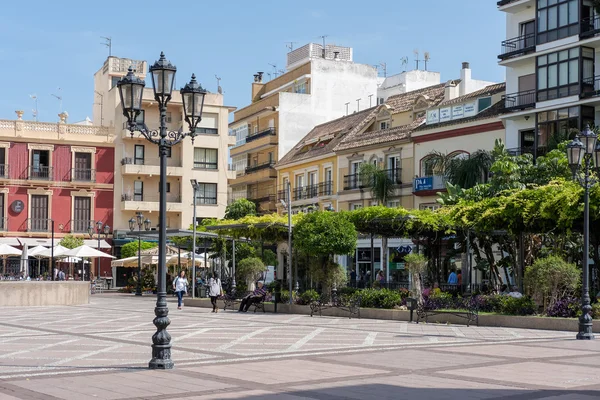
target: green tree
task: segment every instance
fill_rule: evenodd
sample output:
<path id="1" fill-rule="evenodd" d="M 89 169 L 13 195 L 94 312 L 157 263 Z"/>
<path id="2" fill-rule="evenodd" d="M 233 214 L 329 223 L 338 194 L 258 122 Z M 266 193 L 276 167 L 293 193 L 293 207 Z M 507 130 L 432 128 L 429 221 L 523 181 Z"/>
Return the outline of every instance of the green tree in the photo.
<path id="1" fill-rule="evenodd" d="M 411 275 L 413 291 L 412 295 L 415 296 L 419 304 L 423 304 L 423 290 L 422 275 L 426 272 L 428 261 L 423 255 L 416 253 L 412 253 L 405 256 L 404 259 L 407 268 Z"/>
<path id="2" fill-rule="evenodd" d="M 241 198 L 228 205 L 226 208 L 224 218 L 227 220 L 234 220 L 242 218 L 246 216 L 252 216 L 256 215 L 256 204 L 244 198 Z"/>
<path id="3" fill-rule="evenodd" d="M 478 184 L 487 182 L 487 178 L 493 162 L 493 156 L 491 152 L 483 150 L 478 150 L 468 155 L 461 153 L 456 153 L 446 154 L 436 151 L 428 153 L 433 167 L 434 174 L 444 175 L 451 184 L 464 188 L 472 188 Z"/>
<path id="4" fill-rule="evenodd" d="M 265 271 L 265 266 L 261 259 L 257 257 L 250 257 L 241 260 L 237 263 L 236 270 L 236 280 L 241 282 L 245 282 L 249 285 L 259 277 L 261 273 Z"/>
<path id="5" fill-rule="evenodd" d="M 355 250 L 357 239 L 357 232 L 354 226 L 343 213 L 322 212 L 318 211 L 306 215 L 295 225 L 293 233 L 294 245 L 300 252 L 316 260 L 316 264 L 310 269 L 314 277 L 320 280 L 325 290 L 329 291 L 334 284 L 342 284 L 341 280 L 346 277 L 346 273 L 340 274 L 340 267 L 332 261 L 333 255 L 341 255 L 350 254 Z"/>
<path id="6" fill-rule="evenodd" d="M 557 301 L 575 294 L 577 288 L 580 283 L 580 269 L 574 264 L 568 263 L 561 258 L 556 256 L 550 256 L 545 258 L 541 258 L 535 261 L 532 266 L 528 268 L 525 274 L 525 285 L 527 293 L 531 295 L 535 300 L 543 304 L 545 309 L 552 307 Z"/>
<path id="7" fill-rule="evenodd" d="M 377 200 L 381 205 L 386 206 L 388 198 L 393 197 L 395 181 L 386 170 L 383 169 L 370 163 L 366 163 L 361 165 L 359 173 L 361 183 L 367 187 L 370 188 L 373 199 Z"/>
<path id="8" fill-rule="evenodd" d="M 127 243 L 121 247 L 121 258 L 125 258 L 130 257 L 137 256 L 138 252 L 138 241 L 133 241 L 128 243 Z M 158 244 L 149 242 L 142 241 L 140 247 L 142 251 L 153 248 L 158 246 Z"/>
<path id="9" fill-rule="evenodd" d="M 83 239 L 69 234 L 62 238 L 58 245 L 60 245 L 69 249 L 73 249 L 78 247 L 84 245 L 84 243 Z"/>

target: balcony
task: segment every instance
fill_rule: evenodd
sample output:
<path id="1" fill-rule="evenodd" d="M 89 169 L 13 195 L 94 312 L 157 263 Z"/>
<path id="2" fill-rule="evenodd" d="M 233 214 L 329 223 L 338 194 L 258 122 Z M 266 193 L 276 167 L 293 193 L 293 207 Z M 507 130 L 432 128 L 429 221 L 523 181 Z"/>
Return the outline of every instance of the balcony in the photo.
<path id="1" fill-rule="evenodd" d="M 124 175 L 160 175 L 160 158 L 152 158 L 136 159 L 132 157 L 126 157 L 121 160 L 121 173 Z M 167 158 L 167 175 L 174 176 L 183 176 L 183 169 L 180 159 L 172 158 Z"/>
<path id="2" fill-rule="evenodd" d="M 535 89 L 509 94 L 503 95 L 502 99 L 504 103 L 504 112 L 511 112 L 519 110 L 523 110 L 535 107 L 536 95 Z"/>
<path id="3" fill-rule="evenodd" d="M 246 198 L 259 203 L 264 202 L 275 202 L 275 194 L 273 188 L 264 188 L 262 189 L 248 189 Z"/>
<path id="4" fill-rule="evenodd" d="M 296 188 L 292 190 L 292 200 L 294 201 L 312 199 L 319 197 L 330 196 L 333 194 L 333 181 L 323 182 L 319 184 L 312 185 Z M 287 199 L 287 195 L 285 190 L 283 190 L 278 192 L 279 199 Z"/>
<path id="5" fill-rule="evenodd" d="M 536 42 L 534 33 L 524 35 L 503 41 L 501 45 L 501 54 L 497 56 L 500 60 L 504 60 L 510 58 L 519 56 L 535 51 Z"/>
<path id="6" fill-rule="evenodd" d="M 534 0 L 498 0 L 497 3 L 498 8 L 502 11 L 509 13 L 518 13 L 527 10 L 528 8 L 535 7 L 535 3 Z"/>
<path id="7" fill-rule="evenodd" d="M 123 194 L 121 197 L 121 211 L 159 211 L 159 194 Z M 183 212 L 183 207 L 182 200 L 180 194 L 175 194 L 167 193 L 167 212 Z"/>
<path id="8" fill-rule="evenodd" d="M 249 174 L 266 169 L 272 168 L 275 164 L 274 162 L 270 161 L 264 163 L 246 167 L 245 172 L 247 174 Z"/>
<path id="9" fill-rule="evenodd" d="M 89 227 L 93 227 L 95 230 L 95 221 L 91 220 L 71 220 L 70 223 L 70 232 L 73 233 L 88 233 Z"/>
<path id="10" fill-rule="evenodd" d="M 50 232 L 51 230 L 51 219 L 46 219 L 30 218 L 26 220 L 27 226 L 27 232 Z"/>
<path id="11" fill-rule="evenodd" d="M 401 168 L 397 168 L 393 169 L 389 169 L 385 170 L 385 172 L 388 177 L 395 185 L 399 185 L 402 184 L 401 177 Z"/>
<path id="12" fill-rule="evenodd" d="M 432 176 L 427 176 L 415 178 L 413 182 L 413 193 L 416 195 L 431 195 L 435 194 L 435 191 L 446 190 L 446 177 L 441 175 L 434 175 Z"/>
<path id="13" fill-rule="evenodd" d="M 246 139 L 246 143 L 248 143 L 259 139 L 264 137 L 271 136 L 276 136 L 276 129 L 274 128 L 269 128 L 265 130 L 249 136 Z"/>
<path id="14" fill-rule="evenodd" d="M 365 186 L 361 179 L 359 174 L 352 174 L 350 175 L 345 175 L 344 178 L 344 182 L 343 189 L 346 190 L 351 190 L 364 188 Z"/>
<path id="15" fill-rule="evenodd" d="M 96 170 L 92 169 L 72 168 L 70 171 L 70 182 L 92 183 L 96 183 Z"/>
<path id="16" fill-rule="evenodd" d="M 53 168 L 48 166 L 29 166 L 27 169 L 27 180 L 35 180 L 50 181 L 54 180 L 53 173 Z"/>
<path id="17" fill-rule="evenodd" d="M 9 165 L 7 164 L 0 164 L 0 179 L 9 179 Z"/>
<path id="18" fill-rule="evenodd" d="M 595 76 L 590 78 L 583 78 L 580 96 L 582 98 L 588 98 L 595 97 L 600 95 L 600 76 Z"/>
<path id="19" fill-rule="evenodd" d="M 0 232 L 7 232 L 8 230 L 8 218 L 0 218 Z"/>
<path id="20" fill-rule="evenodd" d="M 580 23 L 580 39 L 588 38 L 592 37 L 600 33 L 600 15 L 595 15 L 595 16 L 582 19 Z"/>

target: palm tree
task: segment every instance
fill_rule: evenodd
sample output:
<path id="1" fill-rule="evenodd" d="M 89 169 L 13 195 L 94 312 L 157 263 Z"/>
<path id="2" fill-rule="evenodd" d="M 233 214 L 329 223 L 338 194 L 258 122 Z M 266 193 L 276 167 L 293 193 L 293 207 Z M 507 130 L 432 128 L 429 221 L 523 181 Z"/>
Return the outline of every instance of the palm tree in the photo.
<path id="1" fill-rule="evenodd" d="M 478 150 L 465 157 L 459 156 L 466 153 L 456 153 L 446 154 L 436 151 L 429 153 L 429 157 L 434 174 L 446 176 L 447 181 L 464 189 L 472 188 L 478 184 L 487 182 L 490 169 L 493 163 L 493 156 L 491 152 L 484 150 Z"/>
<path id="2" fill-rule="evenodd" d="M 359 173 L 361 185 L 370 188 L 372 197 L 382 205 L 386 205 L 389 198 L 393 196 L 394 192 L 394 186 L 396 183 L 392 177 L 388 173 L 388 171 L 370 163 L 366 163 L 361 165 Z"/>

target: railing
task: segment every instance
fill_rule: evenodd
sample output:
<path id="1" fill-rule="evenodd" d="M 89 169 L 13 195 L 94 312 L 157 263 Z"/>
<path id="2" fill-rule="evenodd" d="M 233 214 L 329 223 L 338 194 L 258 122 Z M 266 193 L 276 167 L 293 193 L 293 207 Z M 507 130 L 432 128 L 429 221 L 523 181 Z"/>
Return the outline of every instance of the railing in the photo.
<path id="1" fill-rule="evenodd" d="M 365 186 L 360 178 L 360 174 L 352 174 L 350 175 L 345 175 L 344 178 L 344 184 L 343 189 L 346 190 L 350 190 L 362 188 Z"/>
<path id="2" fill-rule="evenodd" d="M 386 174 L 389 178 L 389 179 L 393 181 L 394 184 L 402 184 L 401 177 L 401 168 L 396 168 L 394 169 L 389 169 L 385 170 Z"/>
<path id="3" fill-rule="evenodd" d="M 529 34 L 523 35 L 518 37 L 506 40 L 501 43 L 501 54 L 497 57 L 502 60 L 512 57 L 518 56 L 534 50 L 536 44 L 534 32 Z"/>
<path id="4" fill-rule="evenodd" d="M 92 183 L 96 181 L 96 170 L 92 169 L 72 168 L 70 171 L 70 178 L 71 182 L 92 182 Z"/>
<path id="5" fill-rule="evenodd" d="M 580 97 L 585 98 L 594 97 L 600 95 L 600 76 L 593 76 L 595 77 L 585 78 L 582 81 L 581 93 Z"/>
<path id="6" fill-rule="evenodd" d="M 1 219 L 0 217 L 0 231 L 4 232 L 8 231 L 8 218 L 6 218 L 2 217 Z"/>
<path id="7" fill-rule="evenodd" d="M 329 196 L 333 195 L 333 187 L 334 189 L 333 181 L 326 181 L 328 182 L 323 182 L 319 184 L 319 196 Z"/>
<path id="8" fill-rule="evenodd" d="M 284 200 L 286 203 L 289 201 L 287 190 L 279 190 L 277 193 L 277 197 L 278 201 Z"/>
<path id="9" fill-rule="evenodd" d="M 203 134 L 218 135 L 218 129 L 216 128 L 196 128 L 195 134 Z"/>
<path id="10" fill-rule="evenodd" d="M 49 180 L 47 181 L 53 180 L 53 168 L 48 166 L 29 166 L 27 172 L 27 179 L 30 180 Z"/>
<path id="11" fill-rule="evenodd" d="M 89 227 L 91 227 L 95 230 L 95 221 L 91 220 L 71 220 L 71 233 L 88 233 Z"/>
<path id="12" fill-rule="evenodd" d="M 259 171 L 259 170 L 271 168 L 275 165 L 275 163 L 271 161 L 260 164 L 246 167 L 245 171 L 247 174 Z"/>
<path id="13" fill-rule="evenodd" d="M 249 189 L 247 192 L 247 199 L 258 202 L 276 201 L 275 200 L 276 195 L 272 189 L 260 189 L 262 190 L 254 189 Z"/>
<path id="14" fill-rule="evenodd" d="M 28 131 L 33 132 L 44 132 L 60 134 L 88 135 L 101 136 L 106 136 L 112 133 L 113 129 L 108 127 L 57 123 L 52 123 L 18 120 L 0 120 L 0 130 L 18 130 L 25 133 Z"/>
<path id="15" fill-rule="evenodd" d="M 323 182 L 319 184 L 312 185 L 296 188 L 292 190 L 292 197 L 293 201 L 315 198 L 321 196 L 329 196 L 333 194 L 333 182 L 329 181 L 330 182 Z M 278 198 L 282 200 L 283 194 L 287 191 L 283 190 L 278 192 Z"/>
<path id="16" fill-rule="evenodd" d="M 580 37 L 583 38 L 595 36 L 596 34 L 600 33 L 600 15 L 595 15 L 595 16 L 582 19 L 580 23 Z"/>
<path id="17" fill-rule="evenodd" d="M 27 231 L 30 232 L 48 232 L 50 231 L 51 223 L 51 219 L 44 219 L 30 218 L 28 219 L 27 220 Z"/>
<path id="18" fill-rule="evenodd" d="M 269 128 L 267 129 L 252 135 L 249 135 L 246 139 L 246 143 L 250 142 L 269 135 L 274 136 L 276 135 L 276 129 L 274 128 Z"/>
<path id="19" fill-rule="evenodd" d="M 507 111 L 521 110 L 535 107 L 536 97 L 536 89 L 531 90 L 523 91 L 515 93 L 503 95 L 502 99 L 504 103 L 504 110 Z"/>
<path id="20" fill-rule="evenodd" d="M 0 180 L 1 178 L 8 179 L 9 177 L 9 165 L 7 164 L 0 164 Z"/>
<path id="21" fill-rule="evenodd" d="M 156 166 L 160 166 L 160 158 L 147 158 L 137 159 L 133 157 L 124 157 L 121 161 L 121 165 L 139 165 Z M 167 167 L 181 167 L 181 161 L 173 157 L 169 157 L 171 158 L 167 158 Z"/>
<path id="22" fill-rule="evenodd" d="M 160 195 L 156 194 L 122 194 L 121 201 L 149 202 L 160 202 Z M 173 194 L 167 193 L 167 202 L 181 203 L 181 196 L 178 194 Z"/>

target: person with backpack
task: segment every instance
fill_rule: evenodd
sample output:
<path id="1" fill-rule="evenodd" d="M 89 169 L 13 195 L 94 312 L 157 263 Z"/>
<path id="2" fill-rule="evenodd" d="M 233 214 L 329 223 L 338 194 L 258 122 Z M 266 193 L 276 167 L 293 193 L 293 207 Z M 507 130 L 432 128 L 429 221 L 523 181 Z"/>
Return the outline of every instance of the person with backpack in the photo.
<path id="1" fill-rule="evenodd" d="M 213 308 L 213 313 L 218 313 L 217 298 L 223 294 L 222 284 L 218 274 L 214 273 L 213 277 L 209 280 L 208 284 L 209 288 L 209 294 Z"/>
<path id="2" fill-rule="evenodd" d="M 187 293 L 188 285 L 187 279 L 185 277 L 185 272 L 186 271 L 182 270 L 173 282 L 173 288 L 177 296 L 178 300 L 178 309 L 181 310 L 182 306 L 183 295 Z"/>

